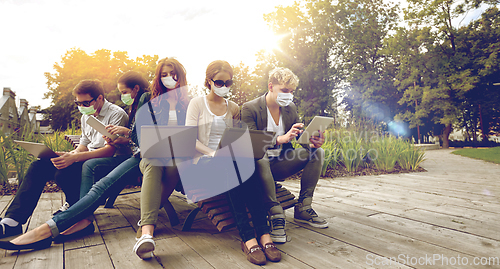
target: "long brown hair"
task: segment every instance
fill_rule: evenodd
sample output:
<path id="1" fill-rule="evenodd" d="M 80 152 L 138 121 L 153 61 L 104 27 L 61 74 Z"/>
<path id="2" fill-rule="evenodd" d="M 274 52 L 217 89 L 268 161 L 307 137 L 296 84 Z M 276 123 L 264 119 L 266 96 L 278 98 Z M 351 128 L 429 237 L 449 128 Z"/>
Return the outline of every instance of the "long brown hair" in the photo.
<path id="1" fill-rule="evenodd" d="M 175 94 L 177 100 L 185 110 L 187 107 L 189 102 L 186 75 L 186 71 L 183 65 L 179 61 L 174 58 L 170 57 L 166 57 L 166 58 L 159 60 L 155 72 L 155 76 L 152 82 L 150 87 L 151 91 L 151 99 L 155 103 L 155 98 L 167 92 Z M 166 88 L 161 81 L 161 72 L 164 66 L 168 66 L 172 67 L 177 77 L 178 88 L 171 90 Z"/>

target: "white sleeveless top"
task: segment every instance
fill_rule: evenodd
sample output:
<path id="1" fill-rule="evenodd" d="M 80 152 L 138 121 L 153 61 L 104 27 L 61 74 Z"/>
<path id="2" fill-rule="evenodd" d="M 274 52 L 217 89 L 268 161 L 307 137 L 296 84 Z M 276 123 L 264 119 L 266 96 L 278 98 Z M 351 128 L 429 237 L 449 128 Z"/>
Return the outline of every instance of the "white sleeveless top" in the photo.
<path id="1" fill-rule="evenodd" d="M 212 125 L 211 130 L 209 137 L 208 147 L 213 150 L 217 149 L 221 138 L 226 126 L 224 119 L 227 113 L 227 109 L 225 114 L 220 116 L 215 115 L 210 109 L 207 102 L 206 97 L 204 99 L 206 107 L 209 112 L 213 117 Z M 228 106 L 228 101 L 226 100 L 225 100 L 227 108 Z"/>

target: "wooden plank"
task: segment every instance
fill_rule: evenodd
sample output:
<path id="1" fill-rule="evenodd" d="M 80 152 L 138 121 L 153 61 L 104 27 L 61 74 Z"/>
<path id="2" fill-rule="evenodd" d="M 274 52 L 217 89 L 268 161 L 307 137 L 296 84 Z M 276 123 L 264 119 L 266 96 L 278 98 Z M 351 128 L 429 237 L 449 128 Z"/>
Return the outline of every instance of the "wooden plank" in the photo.
<path id="1" fill-rule="evenodd" d="M 35 251 L 20 251 L 14 269 L 23 268 L 63 268 L 63 248 L 61 244 L 52 244 L 51 248 Z M 28 225 L 28 230 L 31 230 L 39 226 L 52 217 L 52 212 L 56 211 L 62 204 L 61 193 L 42 193 L 42 194 Z"/>
<path id="2" fill-rule="evenodd" d="M 126 227 L 130 227 L 131 225 L 127 220 L 117 208 L 112 208 L 106 209 L 102 207 L 99 207 L 94 214 L 98 227 L 101 232 L 105 230 L 120 228 Z"/>
<path id="3" fill-rule="evenodd" d="M 472 256 L 437 246 L 401 235 L 396 234 L 340 218 L 333 218 L 328 220 L 331 226 L 336 228 L 319 229 L 313 228 L 316 232 L 362 249 L 368 250 L 374 254 L 388 258 L 393 258 L 397 259 L 399 255 L 408 256 L 411 258 L 418 258 L 436 254 L 446 257 L 465 257 L 470 261 L 474 261 Z M 431 264 L 419 266 L 417 268 L 436 268 Z M 446 268 L 462 268 L 464 267 L 450 265 Z M 480 266 L 470 266 L 467 268 L 480 268 Z"/>
<path id="4" fill-rule="evenodd" d="M 14 268 L 14 266 L 17 260 L 18 256 L 18 252 L 16 251 L 9 251 L 1 249 L 0 250 L 0 269 L 10 269 Z"/>
<path id="5" fill-rule="evenodd" d="M 130 226 L 125 228 L 102 230 L 102 235 L 112 263 L 115 268 L 163 268 L 161 264 L 154 258 L 147 261 L 140 259 L 133 251 L 133 247 L 136 241 L 135 238 L 135 232 Z"/>
<path id="6" fill-rule="evenodd" d="M 379 186 L 384 186 L 384 188 L 389 185 L 401 191 L 416 191 L 426 193 L 432 193 L 445 196 L 489 202 L 498 203 L 498 200 L 484 192 L 486 187 L 493 192 L 492 185 L 483 185 L 461 186 L 454 183 L 443 181 L 442 178 L 436 177 L 431 177 L 415 180 L 411 174 L 399 174 L 397 175 L 386 175 L 363 177 L 356 178 L 346 186 L 341 179 L 338 181 L 336 187 L 348 190 L 352 190 L 353 187 L 357 190 L 361 190 L 372 187 L 375 182 Z M 500 193 L 500 190 L 496 190 L 496 193 Z M 355 181 L 357 184 L 353 184 Z"/>
<path id="7" fill-rule="evenodd" d="M 6 211 L 11 202 L 14 197 L 14 195 L 4 195 L 0 197 L 0 215 L 3 215 Z"/>
<path id="8" fill-rule="evenodd" d="M 228 201 L 226 200 L 219 200 L 221 201 L 216 201 L 208 203 L 203 203 L 203 205 L 201 208 L 203 213 L 208 214 L 208 210 L 209 211 L 213 209 L 217 209 L 224 208 L 226 212 L 228 209 L 229 211 Z"/>
<path id="9" fill-rule="evenodd" d="M 426 223 L 442 227 L 445 227 L 487 238 L 495 240 L 500 240 L 500 227 L 497 222 L 493 223 L 489 223 L 484 221 L 479 221 L 455 216 L 451 216 L 419 209 L 410 210 L 399 215 L 410 219 L 417 220 Z"/>
<path id="10" fill-rule="evenodd" d="M 368 211 L 364 213 L 364 209 L 344 204 L 337 204 L 333 206 L 316 205 L 314 207 L 318 214 L 328 216 L 333 215 L 337 218 L 346 219 L 357 223 L 408 237 L 460 252 L 475 256 L 487 257 L 494 256 L 500 249 L 500 242 L 451 229 L 441 227 L 397 216 L 390 215 L 382 213 L 372 214 Z"/>
<path id="11" fill-rule="evenodd" d="M 73 250 L 65 251 L 65 268 L 78 269 L 98 268 L 101 269 L 114 269 L 114 268 L 106 248 L 103 244 L 99 245 L 75 249 Z"/>
<path id="12" fill-rule="evenodd" d="M 238 236 L 236 230 L 229 233 L 225 233 L 210 235 L 205 232 L 195 232 L 183 232 L 178 234 L 179 238 L 197 253 L 207 262 L 213 267 L 222 269 L 227 268 L 254 268 L 254 265 L 247 261 L 246 257 L 240 248 L 240 241 L 237 240 Z"/>
<path id="13" fill-rule="evenodd" d="M 287 229 L 287 235 L 292 237 L 292 241 L 284 244 L 277 245 L 282 252 L 286 253 L 285 257 L 290 256 L 313 268 L 344 268 L 367 267 L 370 261 L 381 261 L 384 257 L 371 253 L 371 252 L 355 246 L 347 244 L 307 229 L 298 227 L 298 228 Z M 373 262 L 370 268 L 411 268 L 406 266 L 393 264 L 383 265 L 377 265 Z"/>
<path id="14" fill-rule="evenodd" d="M 139 228 L 137 224 L 140 219 L 140 200 L 136 198 L 141 194 L 135 194 L 122 198 L 127 200 L 125 201 L 120 201 L 117 208 L 123 215 L 128 221 L 136 233 Z M 158 221 L 155 228 L 154 235 L 155 239 L 168 238 L 175 236 L 170 225 L 167 217 L 164 210 L 160 210 L 158 217 Z"/>
<path id="15" fill-rule="evenodd" d="M 413 220 L 385 214 L 375 214 L 363 220 L 363 224 L 367 225 L 395 233 L 404 235 L 412 238 L 430 243 L 474 256 L 479 257 L 493 257 L 500 253 L 500 241 L 485 238 L 451 229 L 441 227 Z"/>
<path id="16" fill-rule="evenodd" d="M 79 248 L 89 247 L 98 245 L 102 245 L 104 243 L 98 228 L 94 223 L 96 229 L 95 232 L 91 235 L 86 236 L 73 240 L 68 241 L 63 243 L 64 245 L 64 250 L 66 251 Z"/>
<path id="17" fill-rule="evenodd" d="M 161 265 L 167 268 L 177 268 L 181 269 L 188 268 L 194 268 L 198 269 L 209 268 L 213 268 L 207 261 L 178 237 L 175 237 L 160 239 L 155 238 L 156 247 L 155 252 L 155 257 Z"/>

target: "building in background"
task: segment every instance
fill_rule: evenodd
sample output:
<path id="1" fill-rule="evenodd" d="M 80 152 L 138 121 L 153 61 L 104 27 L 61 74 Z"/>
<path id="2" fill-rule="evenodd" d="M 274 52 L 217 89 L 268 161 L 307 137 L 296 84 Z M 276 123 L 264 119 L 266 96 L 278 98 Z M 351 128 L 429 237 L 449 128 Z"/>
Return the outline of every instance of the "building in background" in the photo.
<path id="1" fill-rule="evenodd" d="M 16 93 L 12 91 L 9 87 L 3 87 L 3 93 L 0 99 L 0 130 L 7 136 L 17 132 L 22 133 L 23 128 L 30 130 L 32 130 L 37 133 L 40 132 L 41 127 L 40 125 L 40 121 L 37 116 L 38 111 L 40 111 L 40 106 L 33 106 L 29 109 L 29 102 L 25 99 L 20 99 L 20 105 L 19 110 L 16 105 Z M 44 133 L 51 133 L 52 129 L 44 127 Z"/>

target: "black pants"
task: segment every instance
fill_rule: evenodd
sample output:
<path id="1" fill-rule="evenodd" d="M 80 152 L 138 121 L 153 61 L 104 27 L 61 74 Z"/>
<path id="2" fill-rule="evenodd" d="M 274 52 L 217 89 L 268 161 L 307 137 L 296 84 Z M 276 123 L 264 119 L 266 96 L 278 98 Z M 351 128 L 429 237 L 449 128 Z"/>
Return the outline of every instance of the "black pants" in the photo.
<path id="1" fill-rule="evenodd" d="M 66 168 L 58 170 L 53 165 L 50 159 L 41 159 L 31 163 L 25 176 L 11 204 L 6 212 L 5 217 L 11 218 L 23 224 L 25 224 L 33 212 L 36 207 L 41 194 L 47 182 L 51 180 L 55 180 L 65 193 L 67 202 L 71 205 L 75 203 L 79 200 L 82 169 L 83 162 L 76 162 Z"/>
<path id="2" fill-rule="evenodd" d="M 267 222 L 267 211 L 264 205 L 264 196 L 262 184 L 258 177 L 252 176 L 242 184 L 235 188 L 227 192 L 236 223 L 240 236 L 244 242 L 254 238 L 259 242 L 261 236 L 264 234 L 270 233 L 270 228 Z M 250 220 L 246 208 L 247 208 L 251 215 L 253 227 L 250 224 Z"/>

